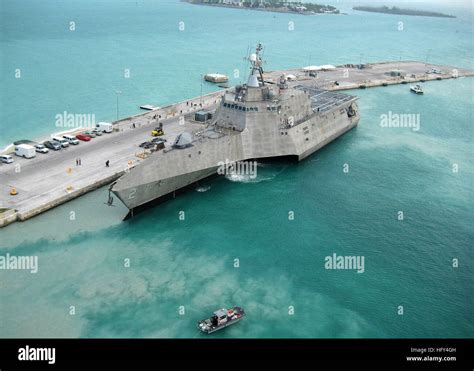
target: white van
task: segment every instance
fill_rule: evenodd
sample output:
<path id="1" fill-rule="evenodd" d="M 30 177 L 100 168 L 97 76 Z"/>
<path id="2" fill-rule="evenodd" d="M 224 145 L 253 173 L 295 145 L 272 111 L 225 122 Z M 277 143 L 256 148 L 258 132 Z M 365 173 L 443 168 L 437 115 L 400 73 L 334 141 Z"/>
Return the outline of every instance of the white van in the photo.
<path id="1" fill-rule="evenodd" d="M 32 158 L 36 156 L 36 151 L 34 147 L 30 145 L 24 144 L 20 144 L 15 147 L 15 154 L 20 157 L 28 158 Z"/>
<path id="2" fill-rule="evenodd" d="M 79 142 L 74 136 L 70 135 L 63 135 L 63 138 L 67 140 L 70 143 L 68 144 L 77 145 L 79 144 Z"/>
<path id="3" fill-rule="evenodd" d="M 104 122 L 100 122 L 96 124 L 96 127 L 99 131 L 107 133 L 111 133 L 113 130 L 113 125 L 110 123 Z"/>
<path id="4" fill-rule="evenodd" d="M 1 155 L 0 157 L 0 161 L 4 163 L 10 163 L 14 162 L 13 157 L 9 155 Z"/>
<path id="5" fill-rule="evenodd" d="M 52 140 L 58 142 L 61 146 L 61 147 L 65 148 L 69 146 L 69 141 L 64 138 L 58 137 L 52 137 Z"/>

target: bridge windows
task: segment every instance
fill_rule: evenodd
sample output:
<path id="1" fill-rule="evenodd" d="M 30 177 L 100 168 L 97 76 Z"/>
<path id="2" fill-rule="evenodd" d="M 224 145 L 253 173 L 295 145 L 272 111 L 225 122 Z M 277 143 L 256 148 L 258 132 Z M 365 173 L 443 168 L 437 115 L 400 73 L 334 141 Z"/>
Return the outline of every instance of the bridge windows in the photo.
<path id="1" fill-rule="evenodd" d="M 243 106 L 236 104 L 224 102 L 223 105 L 223 107 L 227 108 L 234 109 L 241 111 L 248 112 L 258 112 L 258 107 L 249 107 Z"/>
<path id="2" fill-rule="evenodd" d="M 281 111 L 281 105 L 277 106 L 272 106 L 268 105 L 267 108 L 268 111 Z"/>

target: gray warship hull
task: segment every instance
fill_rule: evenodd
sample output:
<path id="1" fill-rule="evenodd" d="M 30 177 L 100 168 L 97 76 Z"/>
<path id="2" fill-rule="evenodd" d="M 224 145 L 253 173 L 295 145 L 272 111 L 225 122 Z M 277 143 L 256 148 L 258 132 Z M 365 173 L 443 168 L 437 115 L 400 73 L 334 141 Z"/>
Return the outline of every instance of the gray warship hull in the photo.
<path id="1" fill-rule="evenodd" d="M 276 119 L 271 120 L 272 113 L 263 113 L 269 117 L 264 119 L 255 114 L 254 130 L 245 130 L 238 132 L 223 128 L 219 130 L 210 129 L 206 138 L 206 133 L 190 147 L 163 152 L 157 152 L 137 166 L 131 169 L 114 184 L 112 191 L 131 211 L 146 204 L 174 194 L 181 189 L 217 173 L 219 166 L 227 160 L 233 162 L 285 156 L 293 156 L 300 161 L 328 144 L 356 126 L 359 120 L 356 98 L 345 94 L 328 93 L 333 99 L 331 107 L 318 111 L 308 119 L 293 126 L 285 128 L 275 124 Z M 347 113 L 348 107 L 352 107 L 354 115 L 350 117 Z"/>
<path id="2" fill-rule="evenodd" d="M 258 69 L 254 66 L 254 79 L 248 79 L 250 84 L 227 91 L 223 96 L 211 123 L 192 133 L 188 133 L 184 145 L 180 145 L 181 138 L 177 138 L 175 144 L 161 151 L 153 153 L 150 157 L 131 169 L 113 184 L 112 191 L 128 208 L 131 213 L 151 203 L 153 204 L 201 180 L 217 173 L 218 169 L 233 163 L 261 159 L 294 156 L 299 162 L 356 126 L 360 120 L 355 96 L 297 85 L 290 88 L 283 82 L 279 85 L 267 86 L 257 80 Z"/>

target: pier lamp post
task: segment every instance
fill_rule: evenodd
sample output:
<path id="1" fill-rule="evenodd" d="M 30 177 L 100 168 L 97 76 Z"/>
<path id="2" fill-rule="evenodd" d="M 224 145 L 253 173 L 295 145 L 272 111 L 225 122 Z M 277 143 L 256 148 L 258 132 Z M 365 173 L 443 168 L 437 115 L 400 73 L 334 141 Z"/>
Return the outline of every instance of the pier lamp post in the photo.
<path id="1" fill-rule="evenodd" d="M 428 49 L 427 52 L 425 64 L 427 67 L 429 63 L 428 64 L 429 60 L 429 57 L 432 50 L 433 49 Z"/>
<path id="2" fill-rule="evenodd" d="M 122 94 L 122 91 L 117 90 L 115 93 L 116 93 L 116 105 L 117 119 L 116 119 L 118 122 L 119 118 L 119 95 Z"/>
<path id="3" fill-rule="evenodd" d="M 200 88 L 201 92 L 200 97 L 200 105 L 202 109 L 202 105 L 203 91 L 203 81 L 204 77 L 202 73 L 201 76 L 201 83 Z"/>

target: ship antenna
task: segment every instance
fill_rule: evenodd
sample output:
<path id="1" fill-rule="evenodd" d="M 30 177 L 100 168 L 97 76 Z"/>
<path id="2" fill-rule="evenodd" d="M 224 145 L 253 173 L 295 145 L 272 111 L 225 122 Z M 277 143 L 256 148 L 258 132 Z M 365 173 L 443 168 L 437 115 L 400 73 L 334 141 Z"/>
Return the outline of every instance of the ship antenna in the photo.
<path id="1" fill-rule="evenodd" d="M 260 42 L 259 44 L 261 48 L 261 52 L 260 65 L 259 70 L 262 83 L 262 85 L 265 85 L 263 74 L 263 64 L 265 63 L 264 59 L 265 49 Z"/>
<path id="2" fill-rule="evenodd" d="M 257 45 L 255 54 L 251 54 L 249 58 L 251 65 L 251 74 L 249 77 L 247 86 L 252 87 L 259 87 L 258 76 L 260 76 L 262 82 L 262 86 L 264 85 L 263 76 L 262 60 L 260 55 L 263 48 L 261 43 L 258 43 Z"/>

